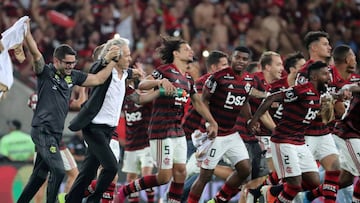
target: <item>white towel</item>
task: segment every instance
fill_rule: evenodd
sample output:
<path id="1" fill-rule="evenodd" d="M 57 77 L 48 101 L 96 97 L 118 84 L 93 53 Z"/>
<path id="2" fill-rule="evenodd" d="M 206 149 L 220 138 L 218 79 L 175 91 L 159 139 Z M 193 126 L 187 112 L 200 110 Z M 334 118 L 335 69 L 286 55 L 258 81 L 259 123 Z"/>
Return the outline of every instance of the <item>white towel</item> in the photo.
<path id="1" fill-rule="evenodd" d="M 23 41 L 27 30 L 27 25 L 26 20 L 30 18 L 28 16 L 24 16 L 14 23 L 15 24 L 6 30 L 1 34 L 2 36 L 1 42 L 4 48 L 4 49 L 0 54 L 0 83 L 1 83 L 7 87 L 7 89 L 10 89 L 13 83 L 13 65 L 11 61 L 11 59 L 8 53 L 8 50 L 15 48 L 22 44 Z M 3 93 L 0 93 L 0 98 L 2 94 Z"/>

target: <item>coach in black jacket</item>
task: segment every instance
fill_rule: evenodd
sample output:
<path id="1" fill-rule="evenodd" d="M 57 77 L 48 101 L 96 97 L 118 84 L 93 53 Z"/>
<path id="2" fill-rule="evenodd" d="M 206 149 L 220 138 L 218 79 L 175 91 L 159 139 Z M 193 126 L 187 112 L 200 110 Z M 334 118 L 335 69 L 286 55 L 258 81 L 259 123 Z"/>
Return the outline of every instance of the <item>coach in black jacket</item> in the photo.
<path id="1" fill-rule="evenodd" d="M 121 108 L 125 94 L 125 80 L 132 75 L 132 71 L 128 68 L 131 61 L 130 51 L 127 40 L 123 38 L 116 38 L 108 41 L 105 45 L 100 55 L 103 59 L 95 62 L 89 72 L 97 72 L 105 66 L 112 64 L 114 67 L 113 72 L 103 85 L 98 86 L 93 89 L 89 98 L 84 104 L 78 114 L 70 123 L 69 129 L 75 131 L 82 130 L 86 142 L 88 147 L 83 165 L 70 191 L 66 196 L 66 202 L 71 203 L 81 203 L 85 190 L 95 176 L 100 163 L 103 168 L 97 181 L 97 185 L 95 191 L 88 197 L 87 202 L 99 202 L 103 194 L 114 178 L 117 173 L 118 167 L 117 161 L 109 145 L 112 133 L 117 125 L 120 115 Z M 110 57 L 106 54 L 115 49 L 118 50 L 118 56 Z M 106 60 L 110 58 L 112 60 Z"/>

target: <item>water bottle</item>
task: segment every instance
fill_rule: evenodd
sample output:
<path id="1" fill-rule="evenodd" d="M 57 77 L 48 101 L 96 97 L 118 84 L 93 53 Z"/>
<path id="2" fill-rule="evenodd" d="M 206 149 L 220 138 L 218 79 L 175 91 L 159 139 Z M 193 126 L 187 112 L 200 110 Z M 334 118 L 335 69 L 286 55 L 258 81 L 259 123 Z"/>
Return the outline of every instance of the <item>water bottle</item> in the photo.
<path id="1" fill-rule="evenodd" d="M 187 93 L 184 89 L 178 88 L 177 88 L 176 92 L 172 95 L 166 95 L 165 93 L 165 89 L 162 87 L 159 88 L 160 96 L 164 96 L 177 97 L 182 97 L 187 95 Z"/>

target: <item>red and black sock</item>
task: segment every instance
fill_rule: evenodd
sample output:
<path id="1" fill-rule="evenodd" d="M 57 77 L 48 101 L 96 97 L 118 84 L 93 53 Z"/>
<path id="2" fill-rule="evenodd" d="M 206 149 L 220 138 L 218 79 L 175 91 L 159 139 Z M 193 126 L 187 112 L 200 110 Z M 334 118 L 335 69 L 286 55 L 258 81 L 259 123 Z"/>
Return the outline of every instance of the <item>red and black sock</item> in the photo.
<path id="1" fill-rule="evenodd" d="M 146 189 L 158 186 L 160 185 L 157 180 L 156 175 L 149 175 L 135 180 L 128 184 L 124 187 L 124 192 L 125 196 L 127 196 L 132 193 L 140 191 Z"/>
<path id="2" fill-rule="evenodd" d="M 334 203 L 336 202 L 336 198 L 337 192 L 339 188 L 339 179 L 340 171 L 336 170 L 338 171 L 326 171 L 325 174 L 325 178 L 322 188 L 322 193 L 324 197 L 325 203 Z"/>
<path id="3" fill-rule="evenodd" d="M 225 183 L 222 187 L 220 191 L 216 194 L 215 198 L 217 203 L 227 202 L 235 195 L 239 192 L 239 189 L 237 188 L 233 188 L 227 185 L 229 184 Z"/>
<path id="4" fill-rule="evenodd" d="M 358 179 L 354 186 L 353 197 L 352 202 L 355 203 L 360 203 L 360 179 Z"/>
<path id="5" fill-rule="evenodd" d="M 296 186 L 290 185 L 286 183 L 284 183 L 284 187 L 283 191 L 279 194 L 275 202 L 278 203 L 284 203 L 291 202 L 295 197 L 302 189 L 301 186 Z"/>
<path id="6" fill-rule="evenodd" d="M 183 192 L 184 183 L 179 183 L 171 182 L 170 189 L 169 187 L 168 200 L 169 202 L 176 203 L 176 202 L 180 203 L 181 201 L 182 192 Z"/>

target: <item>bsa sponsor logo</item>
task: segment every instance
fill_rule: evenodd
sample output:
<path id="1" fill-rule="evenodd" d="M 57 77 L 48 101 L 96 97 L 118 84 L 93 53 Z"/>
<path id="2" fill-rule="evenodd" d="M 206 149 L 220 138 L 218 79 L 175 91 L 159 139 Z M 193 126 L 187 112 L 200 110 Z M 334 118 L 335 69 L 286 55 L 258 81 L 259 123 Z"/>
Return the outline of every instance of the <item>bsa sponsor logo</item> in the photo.
<path id="1" fill-rule="evenodd" d="M 238 106 L 242 106 L 244 103 L 246 99 L 246 97 L 244 96 L 239 96 L 241 95 L 238 96 L 232 95 L 231 92 L 228 92 L 226 100 L 224 106 L 224 108 L 233 109 L 233 105 Z"/>

